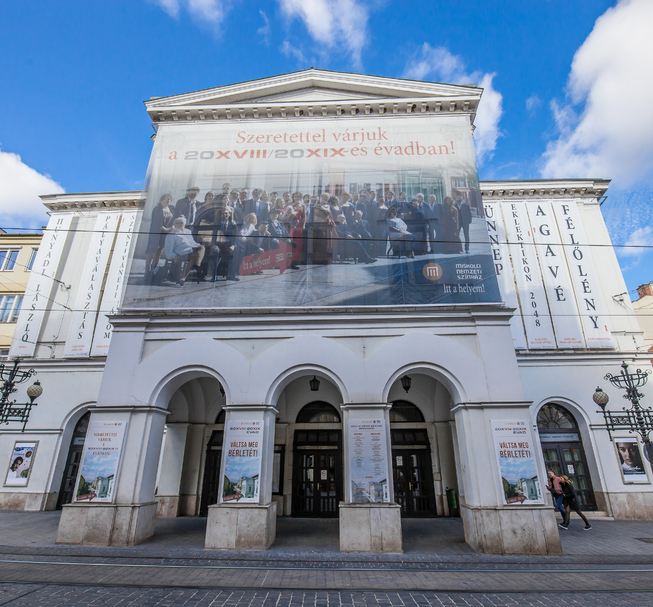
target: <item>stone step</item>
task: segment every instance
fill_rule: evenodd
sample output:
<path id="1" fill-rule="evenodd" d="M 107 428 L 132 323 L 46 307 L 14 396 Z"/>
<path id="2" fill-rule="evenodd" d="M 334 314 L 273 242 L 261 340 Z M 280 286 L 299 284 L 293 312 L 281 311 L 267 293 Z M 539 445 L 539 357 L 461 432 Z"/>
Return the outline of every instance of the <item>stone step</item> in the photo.
<path id="1" fill-rule="evenodd" d="M 583 511 L 583 514 L 589 519 L 598 519 L 612 521 L 615 519 L 613 517 L 608 515 L 607 511 Z M 580 520 L 580 517 L 574 512 L 571 513 L 571 518 Z"/>

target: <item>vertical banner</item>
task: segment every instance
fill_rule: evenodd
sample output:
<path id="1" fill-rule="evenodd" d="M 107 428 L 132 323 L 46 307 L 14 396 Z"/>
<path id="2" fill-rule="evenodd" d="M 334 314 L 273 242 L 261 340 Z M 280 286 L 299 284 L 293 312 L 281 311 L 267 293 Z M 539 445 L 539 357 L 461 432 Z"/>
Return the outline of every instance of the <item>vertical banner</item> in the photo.
<path id="1" fill-rule="evenodd" d="M 74 502 L 113 502 L 115 482 L 121 455 L 127 422 L 122 421 L 118 422 L 96 421 L 91 420 L 86 436 L 80 469 L 74 494 Z"/>
<path id="2" fill-rule="evenodd" d="M 115 313 L 120 305 L 122 296 L 122 291 L 128 264 L 129 254 L 133 238 L 133 232 L 137 217 L 137 211 L 123 212 L 120 223 L 101 302 L 91 350 L 91 356 L 106 356 L 109 348 L 113 328 L 108 319 L 108 315 Z"/>
<path id="3" fill-rule="evenodd" d="M 613 342 L 599 288 L 599 284 L 591 258 L 591 254 L 578 207 L 578 203 L 572 200 L 552 201 L 552 206 L 560 233 L 564 251 L 578 305 L 578 310 L 584 331 L 587 348 L 614 348 Z"/>
<path id="4" fill-rule="evenodd" d="M 24 487 L 28 485 L 30 475 L 38 442 L 20 442 L 16 441 L 14 445 L 5 480 L 5 486 L 19 486 Z"/>
<path id="5" fill-rule="evenodd" d="M 486 202 L 484 206 L 487 228 L 491 246 L 495 269 L 502 298 L 508 307 L 517 308 L 510 322 L 513 344 L 516 349 L 527 349 L 526 337 L 522 318 L 523 314 L 518 301 L 514 275 L 514 271 L 510 257 L 505 228 L 502 215 L 501 204 L 497 202 Z"/>
<path id="6" fill-rule="evenodd" d="M 14 333 L 10 353 L 10 357 L 17 357 L 34 356 L 36 345 L 45 314 L 45 310 L 53 307 L 52 296 L 57 285 L 56 276 L 64 245 L 68 237 L 73 216 L 72 213 L 52 214 L 45 230 L 34 262 L 26 289 L 21 310 Z"/>
<path id="7" fill-rule="evenodd" d="M 502 492 L 504 505 L 542 504 L 541 486 L 535 458 L 535 445 L 529 422 L 518 420 L 508 421 L 491 421 L 495 449 L 497 453 L 500 473 L 502 480 Z"/>
<path id="8" fill-rule="evenodd" d="M 349 420 L 348 435 L 350 462 L 351 498 L 353 503 L 377 503 L 390 501 L 388 483 L 389 469 L 388 471 L 386 425 L 384 419 L 375 419 L 373 420 Z"/>
<path id="9" fill-rule="evenodd" d="M 114 211 L 98 213 L 90 245 L 80 283 L 80 290 L 77 297 L 72 317 L 69 334 L 64 349 L 64 357 L 89 357 L 103 279 L 111 250 L 120 214 Z"/>
<path id="10" fill-rule="evenodd" d="M 547 296 L 558 348 L 585 348 L 585 342 L 577 307 L 561 239 L 558 233 L 556 223 L 550 202 L 545 200 L 530 202 L 526 205 Z"/>
<path id="11" fill-rule="evenodd" d="M 539 268 L 525 204 L 521 202 L 509 202 L 502 205 L 509 248 L 512 259 L 529 349 L 554 349 L 556 345 L 549 309 L 542 278 Z"/>
<path id="12" fill-rule="evenodd" d="M 263 441 L 263 420 L 227 421 L 223 453 L 225 457 L 223 485 L 221 503 L 233 502 L 254 503 L 259 503 L 261 460 L 261 449 Z"/>

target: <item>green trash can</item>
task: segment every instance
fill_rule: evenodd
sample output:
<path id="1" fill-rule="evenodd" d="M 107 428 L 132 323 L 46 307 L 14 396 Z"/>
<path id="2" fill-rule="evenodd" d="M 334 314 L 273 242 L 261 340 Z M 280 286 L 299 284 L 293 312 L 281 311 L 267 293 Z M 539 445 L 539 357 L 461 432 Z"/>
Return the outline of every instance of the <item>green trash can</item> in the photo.
<path id="1" fill-rule="evenodd" d="M 455 489 L 447 487 L 446 492 L 447 500 L 449 511 L 450 516 L 455 517 L 460 516 L 458 508 L 458 501 Z"/>

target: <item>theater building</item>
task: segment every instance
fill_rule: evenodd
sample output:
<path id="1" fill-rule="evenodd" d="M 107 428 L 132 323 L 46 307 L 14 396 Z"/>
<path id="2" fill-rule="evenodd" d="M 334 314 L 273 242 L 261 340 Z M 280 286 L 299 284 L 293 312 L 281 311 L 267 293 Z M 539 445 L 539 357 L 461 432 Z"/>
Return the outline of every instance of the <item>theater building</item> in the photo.
<path id="1" fill-rule="evenodd" d="M 37 370 L 44 392 L 23 434 L 12 426 L 0 432 L 0 454 L 9 465 L 0 507 L 33 510 L 63 508 L 57 541 L 66 544 L 132 545 L 153 535 L 155 516 L 207 516 L 206 548 L 265 549 L 274 542 L 277 516 L 338 518 L 341 551 L 401 552 L 403 517 L 461 516 L 468 544 L 478 552 L 505 554 L 560 554 L 556 517 L 545 485 L 548 468 L 573 478 L 584 510 L 619 519 L 648 519 L 653 506 L 650 465 L 634 435 L 608 433 L 591 395 L 599 384 L 616 404 L 620 393 L 603 379 L 624 361 L 647 370 L 651 366 L 634 312 L 600 211 L 609 183 L 602 179 L 478 182 L 473 147 L 473 122 L 482 93 L 480 88 L 311 70 L 148 101 L 145 106 L 157 131 L 146 182 L 148 191 L 43 196 L 51 215 L 25 296 L 10 354 Z M 26 475 L 11 469 L 18 443 L 33 454 Z M 356 209 L 362 213 L 371 237 L 355 237 Z M 635 454 L 626 462 L 615 445 L 621 438 Z"/>

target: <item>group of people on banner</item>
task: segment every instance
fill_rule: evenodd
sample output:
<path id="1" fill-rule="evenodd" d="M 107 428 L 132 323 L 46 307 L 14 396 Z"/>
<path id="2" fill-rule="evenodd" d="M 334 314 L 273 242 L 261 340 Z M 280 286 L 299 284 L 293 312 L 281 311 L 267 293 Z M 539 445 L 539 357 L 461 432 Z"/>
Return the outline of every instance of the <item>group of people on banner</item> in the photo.
<path id="1" fill-rule="evenodd" d="M 278 194 L 261 189 L 232 189 L 231 184 L 224 183 L 221 194 L 207 192 L 202 203 L 198 198 L 200 191 L 196 185 L 188 189 L 185 197 L 172 204 L 171 194 L 163 194 L 151 213 L 151 224 L 145 259 L 145 284 L 161 284 L 166 277 L 182 287 L 193 268 L 197 270 L 198 280 L 216 281 L 219 275 L 236 282 L 244 258 L 278 248 L 281 241 L 293 247 L 291 269 L 297 269 L 300 264 L 325 264 L 351 260 L 364 263 L 374 263 L 380 255 L 412 257 L 429 253 L 454 254 L 463 252 L 462 232 L 464 239 L 465 252 L 469 253 L 472 210 L 462 193 L 454 191 L 454 197 L 446 196 L 440 204 L 432 193 L 427 199 L 420 193 L 410 200 L 404 191 L 396 198 L 393 189 L 378 192 L 364 188 L 355 193 L 345 192 L 337 196 L 328 192 L 311 195 L 299 192 Z M 162 256 L 173 268 L 166 270 L 160 264 Z"/>

